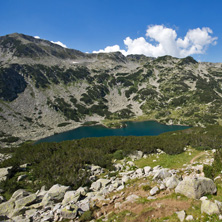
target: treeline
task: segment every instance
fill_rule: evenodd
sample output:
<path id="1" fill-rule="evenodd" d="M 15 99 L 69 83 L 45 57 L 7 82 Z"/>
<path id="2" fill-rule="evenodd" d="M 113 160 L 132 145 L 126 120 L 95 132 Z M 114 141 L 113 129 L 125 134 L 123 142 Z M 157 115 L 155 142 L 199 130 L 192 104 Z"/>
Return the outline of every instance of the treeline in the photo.
<path id="1" fill-rule="evenodd" d="M 126 156 L 136 150 L 140 150 L 147 154 L 155 153 L 158 148 L 169 154 L 173 155 L 183 152 L 185 146 L 190 145 L 198 149 L 206 149 L 221 148 L 222 144 L 222 126 L 210 126 L 206 128 L 191 128 L 186 130 L 166 133 L 156 136 L 141 136 L 143 137 L 129 136 L 126 137 L 120 136 L 93 138 L 86 138 L 78 140 L 59 142 L 61 143 L 43 143 L 35 145 L 27 144 L 15 149 L 12 158 L 1 163 L 0 167 L 13 166 L 13 172 L 10 178 L 5 182 L 1 182 L 1 187 L 7 191 L 12 192 L 17 189 L 22 188 L 38 189 L 43 185 L 49 187 L 57 183 L 72 186 L 74 189 L 89 183 L 88 176 L 87 165 L 94 164 L 105 168 L 112 169 L 112 158 L 120 159 Z M 28 175 L 28 180 L 17 182 L 16 177 L 19 166 L 26 163 L 31 163 Z"/>

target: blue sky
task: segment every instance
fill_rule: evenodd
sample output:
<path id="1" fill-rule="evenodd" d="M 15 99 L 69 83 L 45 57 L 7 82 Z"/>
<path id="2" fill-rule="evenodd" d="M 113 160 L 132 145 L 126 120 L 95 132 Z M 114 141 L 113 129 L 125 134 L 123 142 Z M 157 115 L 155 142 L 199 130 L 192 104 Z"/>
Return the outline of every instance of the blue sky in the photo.
<path id="1" fill-rule="evenodd" d="M 199 61 L 222 62 L 222 1 L 218 0 L 183 0 L 161 0 L 157 1 L 141 0 L 65 0 L 61 1 L 57 0 L 0 0 L 0 36 L 16 32 L 35 36 L 55 42 L 60 41 L 65 44 L 68 48 L 73 48 L 85 52 L 90 52 L 103 50 L 108 46 L 112 46 L 106 50 L 111 51 L 120 48 L 124 54 L 137 53 L 142 53 L 157 56 L 165 54 L 170 54 L 181 57 L 190 55 Z M 202 29 L 207 26 L 210 29 Z"/>

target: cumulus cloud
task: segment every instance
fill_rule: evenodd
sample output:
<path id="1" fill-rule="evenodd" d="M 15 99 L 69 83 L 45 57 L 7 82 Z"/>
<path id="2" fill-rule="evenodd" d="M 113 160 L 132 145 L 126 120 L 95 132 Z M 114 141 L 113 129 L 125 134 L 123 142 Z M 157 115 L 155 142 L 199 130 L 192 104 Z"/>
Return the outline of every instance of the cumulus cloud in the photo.
<path id="1" fill-rule="evenodd" d="M 95 53 L 104 52 L 104 53 L 120 51 L 123 55 L 136 54 L 143 54 L 147 56 L 158 57 L 158 56 L 169 55 L 177 57 L 184 57 L 195 54 L 201 54 L 205 53 L 208 46 L 211 45 L 216 45 L 217 37 L 212 37 L 213 33 L 211 29 L 207 27 L 192 29 L 187 32 L 184 38 L 178 38 L 175 29 L 168 28 L 162 25 L 153 25 L 148 27 L 146 31 L 146 38 L 142 37 L 137 38 L 132 40 L 129 36 L 123 41 L 126 49 L 120 49 L 120 45 L 108 46 L 104 49 L 97 51 L 92 51 Z"/>
<path id="2" fill-rule="evenodd" d="M 65 48 L 67 48 L 67 46 L 61 42 L 59 41 L 56 42 L 52 41 L 50 42 L 61 46 Z"/>
<path id="3" fill-rule="evenodd" d="M 41 38 L 38 36 L 34 36 L 34 38 L 39 39 Z"/>

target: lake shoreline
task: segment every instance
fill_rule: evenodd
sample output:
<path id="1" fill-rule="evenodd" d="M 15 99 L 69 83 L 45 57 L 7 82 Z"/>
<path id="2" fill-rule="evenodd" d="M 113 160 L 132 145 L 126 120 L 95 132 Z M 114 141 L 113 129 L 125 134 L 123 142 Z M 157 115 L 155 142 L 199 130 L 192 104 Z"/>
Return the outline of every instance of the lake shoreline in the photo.
<path id="1" fill-rule="evenodd" d="M 161 126 L 161 128 L 168 127 L 177 127 L 175 128 L 181 127 L 181 129 L 189 128 L 191 126 L 177 125 L 171 124 L 167 124 L 161 123 L 156 120 L 122 120 L 118 123 L 125 124 L 127 124 L 123 127 L 109 127 L 101 121 L 95 124 L 84 126 L 84 123 L 78 125 L 77 127 L 67 130 L 52 134 L 52 135 L 41 138 L 34 141 L 32 142 L 35 144 L 37 144 L 43 142 L 54 142 L 52 141 L 44 141 L 46 140 L 50 140 L 50 138 L 57 137 L 55 136 L 60 137 L 61 135 L 72 134 L 72 132 L 77 131 L 75 132 L 80 131 L 85 128 L 89 127 L 89 129 L 92 127 L 102 127 L 104 131 L 110 130 L 111 132 L 115 130 L 119 131 L 117 130 L 125 129 L 125 131 L 129 124 L 145 124 L 149 123 Z M 97 135 L 83 136 L 80 137 L 82 138 L 76 138 L 66 139 L 64 140 L 68 140 L 79 139 L 89 137 L 94 137 L 113 136 L 129 136 L 127 135 L 116 135 L 114 134 L 110 135 L 111 134 L 105 135 L 99 135 L 95 134 Z M 156 135 L 166 132 L 164 131 L 161 131 L 161 132 Z M 148 136 L 150 135 L 144 135 L 143 132 L 141 136 Z M 134 135 L 136 136 L 140 136 L 141 135 Z M 61 142 L 59 141 L 53 141 L 56 142 Z M 169 131 L 167 129 L 166 133 L 167 132 Z M 170 131 L 175 131 L 173 130 L 169 130 Z"/>

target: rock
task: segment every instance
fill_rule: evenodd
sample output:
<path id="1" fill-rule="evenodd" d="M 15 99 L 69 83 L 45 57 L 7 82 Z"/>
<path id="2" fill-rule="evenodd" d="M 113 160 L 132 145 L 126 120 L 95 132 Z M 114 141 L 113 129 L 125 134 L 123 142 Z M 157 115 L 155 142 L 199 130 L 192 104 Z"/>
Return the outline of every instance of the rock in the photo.
<path id="1" fill-rule="evenodd" d="M 20 175 L 17 179 L 18 182 L 21 181 L 27 177 L 27 175 L 25 173 L 24 175 Z"/>
<path id="2" fill-rule="evenodd" d="M 4 197 L 2 196 L 0 196 L 0 205 L 3 201 L 4 203 Z"/>
<path id="3" fill-rule="evenodd" d="M 12 167 L 7 167 L 5 168 L 0 168 L 0 181 L 5 181 L 10 174 L 11 172 Z"/>
<path id="4" fill-rule="evenodd" d="M 137 195 L 133 194 L 131 195 L 126 198 L 126 202 L 134 202 L 140 197 Z"/>
<path id="5" fill-rule="evenodd" d="M 100 190 L 102 186 L 101 182 L 97 181 L 96 181 L 92 183 L 90 189 L 94 191 L 99 191 Z"/>
<path id="6" fill-rule="evenodd" d="M 64 198 L 62 202 L 62 205 L 65 205 L 70 202 L 75 203 L 80 199 L 80 192 L 77 193 L 76 191 L 67 191 L 64 196 Z"/>
<path id="7" fill-rule="evenodd" d="M 202 196 L 200 199 L 201 201 L 209 199 L 206 197 L 208 196 Z"/>
<path id="8" fill-rule="evenodd" d="M 216 203 L 220 211 L 221 213 L 222 211 L 222 202 L 220 202 L 216 200 L 214 202 Z"/>
<path id="9" fill-rule="evenodd" d="M 127 164 L 131 167 L 135 166 L 135 165 L 132 161 L 128 161 Z"/>
<path id="10" fill-rule="evenodd" d="M 212 202 L 208 200 L 203 200 L 201 206 L 201 213 L 205 213 L 209 215 L 216 214 L 220 214 L 220 212 L 219 208 L 217 204 Z"/>
<path id="11" fill-rule="evenodd" d="M 166 178 L 165 184 L 167 188 L 172 189 L 173 189 L 179 184 L 179 180 L 175 177 L 177 176 L 171 176 L 173 177 Z"/>
<path id="12" fill-rule="evenodd" d="M 117 190 L 118 191 L 122 190 L 123 188 L 124 190 L 124 185 L 122 185 L 118 187 Z"/>
<path id="13" fill-rule="evenodd" d="M 152 172 L 152 168 L 149 166 L 147 166 L 143 168 L 144 170 L 145 175 L 148 175 L 151 170 Z"/>
<path id="14" fill-rule="evenodd" d="M 176 213 L 178 217 L 181 222 L 184 221 L 185 217 L 185 212 L 183 209 L 182 211 L 176 212 Z"/>
<path id="15" fill-rule="evenodd" d="M 141 159 L 143 155 L 143 152 L 141 151 L 134 151 L 133 154 L 130 154 L 129 157 L 130 158 L 134 161 L 134 160 Z"/>
<path id="16" fill-rule="evenodd" d="M 86 187 L 79 187 L 76 191 L 77 194 L 78 192 L 81 196 L 85 196 L 87 194 L 88 188 Z"/>
<path id="17" fill-rule="evenodd" d="M 47 205 L 51 203 L 52 202 L 56 202 L 56 203 L 63 200 L 65 193 L 71 188 L 68 186 L 64 186 L 57 184 L 55 185 L 54 185 L 48 190 L 46 194 L 43 198 L 42 201 L 42 205 L 46 206 Z"/>
<path id="18" fill-rule="evenodd" d="M 35 202 L 37 196 L 34 192 L 34 194 L 30 194 L 30 195 L 19 199 L 15 201 L 15 208 L 20 209 L 28 205 L 30 205 Z"/>
<path id="19" fill-rule="evenodd" d="M 96 180 L 100 182 L 103 188 L 107 186 L 107 185 L 111 183 L 111 180 L 107 179 L 98 179 L 100 180 Z"/>
<path id="20" fill-rule="evenodd" d="M 152 196 L 158 193 L 159 192 L 159 188 L 156 186 L 154 187 L 150 190 L 150 195 Z"/>
<path id="21" fill-rule="evenodd" d="M 166 186 L 162 183 L 161 182 L 160 189 L 161 190 L 165 190 L 166 188 Z"/>
<path id="22" fill-rule="evenodd" d="M 192 215 L 188 215 L 186 218 L 186 221 L 190 221 L 194 220 L 193 216 Z"/>
<path id="23" fill-rule="evenodd" d="M 135 172 L 139 177 L 143 176 L 144 172 L 144 170 L 140 168 L 138 168 Z"/>
<path id="24" fill-rule="evenodd" d="M 87 199 L 82 200 L 77 203 L 77 207 L 82 211 L 84 212 L 90 210 L 90 205 L 93 207 L 91 203 L 90 204 L 90 200 L 86 198 Z"/>
<path id="25" fill-rule="evenodd" d="M 61 210 L 61 214 L 62 218 L 67 219 L 75 219 L 77 215 L 78 211 L 78 207 L 76 205 L 72 204 L 72 205 L 65 207 Z"/>
<path id="26" fill-rule="evenodd" d="M 15 191 L 12 196 L 10 200 L 17 200 L 25 197 L 31 194 L 32 193 L 25 191 L 27 190 L 20 189 L 16 191 Z"/>
<path id="27" fill-rule="evenodd" d="M 188 197 L 189 198 L 199 199 L 201 197 L 206 194 L 215 194 L 217 191 L 216 186 L 212 180 L 208 178 L 202 177 L 196 178 L 192 178 L 186 177 L 184 180 L 179 183 L 175 190 L 176 193 L 180 193 Z"/>
<path id="28" fill-rule="evenodd" d="M 125 174 L 122 178 L 122 182 L 125 183 L 130 179 L 130 177 L 126 175 Z"/>
<path id="29" fill-rule="evenodd" d="M 22 215 L 18 215 L 20 216 L 13 217 L 12 220 L 18 222 L 30 222 L 30 219 L 27 218 Z"/>
<path id="30" fill-rule="evenodd" d="M 115 169 L 116 171 L 120 171 L 123 170 L 123 165 L 119 163 L 118 164 L 114 164 Z"/>
<path id="31" fill-rule="evenodd" d="M 163 180 L 168 177 L 171 177 L 172 175 L 173 174 L 169 173 L 167 169 L 161 169 L 159 170 L 155 173 L 155 174 L 153 178 L 153 180 L 160 180 L 158 179 Z"/>
<path id="32" fill-rule="evenodd" d="M 28 217 L 32 217 L 36 214 L 37 210 L 38 209 L 29 209 L 31 210 L 26 210 L 25 215 Z"/>
<path id="33" fill-rule="evenodd" d="M 13 212 L 15 205 L 14 201 L 10 200 L 6 202 L 4 202 L 1 204 L 0 205 L 0 215 L 5 216 L 9 215 L 12 211 Z"/>

